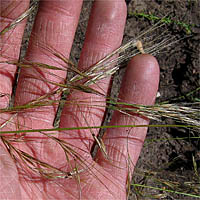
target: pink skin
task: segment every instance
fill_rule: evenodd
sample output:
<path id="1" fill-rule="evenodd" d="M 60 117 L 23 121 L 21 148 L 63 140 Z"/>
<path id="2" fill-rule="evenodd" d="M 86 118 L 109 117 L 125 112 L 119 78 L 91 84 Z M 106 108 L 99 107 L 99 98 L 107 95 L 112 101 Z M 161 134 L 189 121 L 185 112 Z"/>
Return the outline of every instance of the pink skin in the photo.
<path id="1" fill-rule="evenodd" d="M 108 155 L 112 162 L 106 160 L 99 150 L 94 162 L 89 153 L 93 142 L 93 138 L 88 130 L 69 132 L 63 135 L 63 132 L 57 133 L 58 137 L 83 150 L 79 152 L 81 156 L 87 158 L 87 162 L 93 165 L 92 173 L 84 172 L 80 174 L 81 185 L 77 184 L 77 180 L 73 179 L 59 179 L 53 180 L 35 179 L 29 180 L 21 174 L 22 170 L 18 167 L 15 164 L 2 143 L 0 143 L 0 199 L 77 199 L 81 196 L 82 199 L 126 199 L 127 163 L 128 155 L 132 161 L 130 168 L 132 172 L 139 156 L 146 134 L 147 128 L 118 128 L 108 130 L 103 138 L 107 151 Z M 79 69 L 84 69 L 90 66 L 115 49 L 120 45 L 122 40 L 126 16 L 126 6 L 124 0 L 108 1 L 96 0 L 93 7 L 79 64 Z M 45 0 L 41 3 L 34 28 L 34 34 L 38 36 L 42 42 L 46 42 L 52 47 L 67 57 L 69 56 L 82 4 L 82 0 L 77 0 L 71 3 L 71 0 L 49 2 Z M 132 59 L 128 66 L 120 92 L 120 101 L 150 105 L 154 103 L 159 81 L 159 67 L 157 61 L 151 55 L 139 55 Z M 35 133 L 29 137 L 37 135 L 37 142 L 16 144 L 17 148 L 26 151 L 40 159 L 50 163 L 54 166 L 67 170 L 66 158 L 62 150 L 58 144 L 46 138 L 42 138 Z M 72 106 L 66 105 L 61 117 L 61 127 L 89 126 L 96 126 L 101 125 L 104 109 Z M 22 105 L 52 90 L 52 85 L 26 76 L 37 72 L 32 69 L 23 69 L 19 81 L 15 102 L 16 105 Z M 43 108 L 37 109 L 30 113 L 18 114 L 19 123 L 34 129 L 49 128 L 53 127 L 53 122 L 57 106 L 52 106 L 47 109 Z M 34 45 L 35 39 L 31 39 L 26 60 L 36 61 L 59 66 L 57 62 L 51 59 L 46 55 L 41 53 L 42 48 Z M 148 124 L 148 120 L 137 116 L 131 118 L 117 112 L 115 112 L 111 123 L 112 125 L 141 124 Z M 7 40 L 10 45 L 14 45 L 15 55 L 12 52 L 12 48 L 1 55 L 0 59 L 7 56 L 17 59 L 19 52 L 20 43 L 24 27 L 24 22 L 21 26 L 11 33 L 17 34 L 16 41 Z M 8 70 L 6 67 L 0 75 L 1 81 L 5 84 L 0 84 L 0 92 L 11 94 L 12 78 L 16 69 Z M 70 100 L 75 99 L 97 99 L 94 95 L 75 91 L 69 96 Z M 109 83 L 110 79 L 108 78 L 99 84 L 101 92 L 107 93 Z M 44 76 L 46 80 L 59 81 L 58 79 L 40 71 L 40 74 Z M 1 98 L 0 107 L 2 108 L 6 106 L 8 102 L 8 98 Z M 56 72 L 52 71 L 62 78 L 66 77 L 66 73 L 60 71 Z M 21 13 L 21 6 L 15 8 L 15 13 Z M 0 1 L 0 3 L 8 4 L 12 1 Z M 24 8 L 28 5 L 28 1 L 23 1 Z M 7 118 L 10 116 L 2 115 L 1 118 Z M 11 13 L 9 17 L 12 18 L 16 17 Z M 105 99 L 97 97 L 101 102 Z M 7 36 L 4 36 L 3 42 L 5 42 Z M 129 138 L 127 145 L 127 133 Z M 94 130 L 94 135 L 98 132 Z M 59 98 L 56 95 L 54 99 Z M 79 192 L 81 186 L 81 195 Z M 10 129 L 15 130 L 12 126 Z"/>

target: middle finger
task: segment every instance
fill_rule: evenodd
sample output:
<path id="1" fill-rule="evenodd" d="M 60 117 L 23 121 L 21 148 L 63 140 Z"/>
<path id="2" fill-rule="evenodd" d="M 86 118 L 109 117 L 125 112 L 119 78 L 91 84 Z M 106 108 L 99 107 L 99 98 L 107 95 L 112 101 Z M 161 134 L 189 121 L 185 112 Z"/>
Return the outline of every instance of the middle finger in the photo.
<path id="1" fill-rule="evenodd" d="M 96 0 L 93 5 L 87 29 L 86 37 L 82 51 L 79 64 L 79 69 L 82 70 L 88 69 L 91 66 L 120 46 L 123 36 L 126 17 L 126 5 L 124 0 L 117 0 L 115 1 L 111 0 L 107 1 L 103 0 Z M 86 101 L 86 105 L 75 105 L 70 105 L 66 104 L 61 117 L 61 127 L 70 127 L 93 126 L 97 126 L 101 125 L 104 114 L 105 108 L 105 98 L 94 94 L 86 93 L 79 91 L 75 91 L 67 98 L 68 102 L 73 102 L 74 100 L 78 104 L 82 101 Z M 93 144 L 94 139 L 92 134 L 97 135 L 98 131 L 90 132 L 90 130 L 82 130 L 80 131 L 75 131 L 67 133 L 66 137 L 72 140 L 66 140 L 69 142 L 71 141 L 74 145 L 88 152 Z M 89 86 L 105 95 L 107 94 L 110 78 L 107 78 L 100 81 L 96 85 Z"/>

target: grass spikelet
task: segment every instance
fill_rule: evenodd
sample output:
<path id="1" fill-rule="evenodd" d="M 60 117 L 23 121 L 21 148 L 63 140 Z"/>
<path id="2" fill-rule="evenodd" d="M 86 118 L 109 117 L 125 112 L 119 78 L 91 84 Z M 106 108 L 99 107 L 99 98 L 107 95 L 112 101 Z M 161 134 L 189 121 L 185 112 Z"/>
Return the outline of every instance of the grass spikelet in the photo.
<path id="1" fill-rule="evenodd" d="M 2 36 L 7 32 L 15 27 L 21 22 L 30 16 L 32 13 L 36 8 L 36 4 L 33 4 L 30 8 L 21 14 L 18 18 L 14 20 L 9 24 L 2 30 L 0 32 L 0 37 Z M 4 14 L 2 13 L 1 13 L 2 15 Z"/>

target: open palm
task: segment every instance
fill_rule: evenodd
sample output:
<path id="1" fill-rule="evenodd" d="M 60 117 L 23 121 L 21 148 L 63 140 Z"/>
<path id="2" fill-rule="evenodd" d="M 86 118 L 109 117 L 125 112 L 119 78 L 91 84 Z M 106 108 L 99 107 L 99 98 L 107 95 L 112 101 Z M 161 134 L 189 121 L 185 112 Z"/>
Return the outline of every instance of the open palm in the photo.
<path id="1" fill-rule="evenodd" d="M 42 162 L 50 163 L 54 171 L 58 169 L 64 173 L 54 178 L 46 178 L 35 173 L 12 158 L 5 147 L 7 141 L 2 138 L 0 142 L 0 199 L 110 199 L 126 199 L 127 174 L 133 170 L 138 158 L 146 133 L 146 128 L 113 128 L 108 129 L 103 139 L 108 159 L 100 150 L 93 161 L 90 153 L 94 140 L 94 136 L 98 134 L 98 129 L 90 130 L 84 130 L 60 131 L 48 136 L 40 132 L 28 133 L 21 133 L 21 137 L 28 139 L 30 141 L 14 143 L 13 146 L 21 152 L 26 152 Z M 126 5 L 124 0 L 106 1 L 96 0 L 93 6 L 79 63 L 79 69 L 84 70 L 121 45 L 126 16 Z M 78 0 L 50 1 L 43 0 L 40 5 L 33 31 L 41 41 L 56 49 L 68 59 L 70 52 L 81 9 L 82 0 Z M 156 60 L 147 54 L 136 57 L 130 62 L 125 75 L 120 92 L 120 99 L 128 103 L 150 104 L 154 102 L 159 80 L 159 69 Z M 104 97 L 78 91 L 73 91 L 68 98 L 68 102 L 74 102 L 78 100 L 89 102 L 84 106 L 66 103 L 61 116 L 60 128 L 73 127 L 101 126 L 105 109 Z M 55 90 L 55 86 L 49 82 L 60 82 L 60 76 L 63 80 L 66 76 L 65 72 L 57 70 L 45 72 L 41 69 L 23 68 L 20 74 L 15 99 L 15 106 L 24 105 L 42 96 Z M 1 114 L 0 123 L 4 125 L 6 120 L 15 122 L 1 126 L 3 130 L 36 129 L 53 129 L 53 123 L 57 110 L 56 104 L 45 107 L 34 108 L 26 112 L 20 112 L 16 114 Z M 23 23 L 14 29 L 12 38 L 7 34 L 1 38 L 2 45 L 0 59 L 7 57 L 14 59 L 18 58 L 21 41 L 25 24 Z M 35 41 L 37 37 L 32 37 L 26 57 L 28 61 L 45 63 L 54 66 L 59 66 L 59 62 L 43 52 L 42 47 Z M 13 79 L 16 69 L 15 65 L 11 68 L 4 64 L 0 64 L 0 93 L 11 95 Z M 135 116 L 133 122 L 131 117 L 115 112 L 110 125 L 147 124 L 149 120 Z M 15 7 L 15 11 L 10 10 L 7 14 L 7 19 L 13 19 L 20 15 L 28 5 L 29 1 L 18 1 Z M 110 79 L 108 78 L 91 87 L 103 91 L 106 96 L 108 90 Z M 9 102 L 7 95 L 2 95 L 0 101 L 0 109 L 7 107 Z M 0 1 L 3 10 L 8 9 L 11 1 Z M 51 96 L 51 100 L 59 100 L 60 96 L 56 94 Z M 66 157 L 66 151 L 77 152 Z M 38 75 L 44 79 L 37 79 Z M 93 107 L 94 102 L 99 105 Z M 127 163 L 131 160 L 130 167 Z M 127 146 L 127 135 L 129 139 Z M 2 19 L 6 18 L 2 14 Z"/>

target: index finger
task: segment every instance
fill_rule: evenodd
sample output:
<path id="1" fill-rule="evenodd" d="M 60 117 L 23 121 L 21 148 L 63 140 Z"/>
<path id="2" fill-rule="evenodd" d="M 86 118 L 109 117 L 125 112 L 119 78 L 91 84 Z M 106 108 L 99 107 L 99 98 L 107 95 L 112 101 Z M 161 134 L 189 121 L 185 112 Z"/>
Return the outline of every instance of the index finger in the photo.
<path id="1" fill-rule="evenodd" d="M 126 184 L 125 183 L 128 173 L 133 171 L 141 151 L 145 137 L 146 137 L 147 127 L 135 127 L 131 128 L 127 127 L 121 127 L 117 128 L 108 129 L 106 133 L 103 141 L 107 151 L 107 154 L 111 161 L 106 160 L 100 151 L 99 151 L 97 156 L 98 162 L 104 169 L 108 171 L 117 179 L 122 183 Z M 147 55 L 139 55 L 134 57 L 129 64 L 125 75 L 122 84 L 119 97 L 122 102 L 144 105 L 152 105 L 154 102 L 158 88 L 159 80 L 159 66 L 156 60 L 153 56 Z M 139 116 L 136 113 L 132 116 L 126 115 L 117 111 L 115 111 L 110 125 L 144 125 L 148 125 L 149 121 L 147 118 Z"/>

